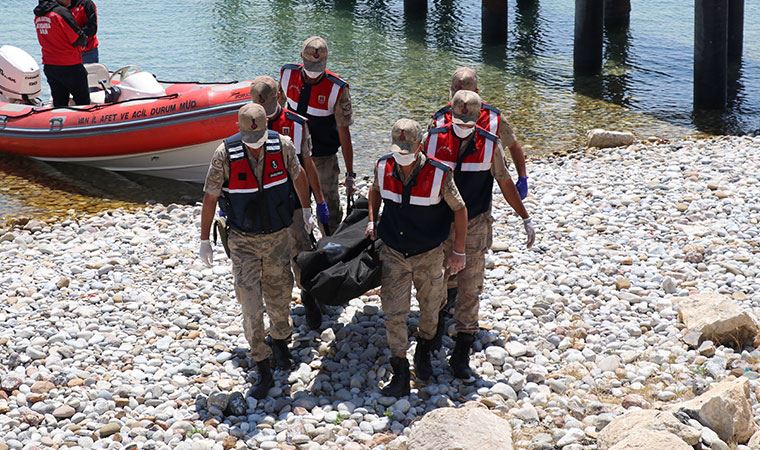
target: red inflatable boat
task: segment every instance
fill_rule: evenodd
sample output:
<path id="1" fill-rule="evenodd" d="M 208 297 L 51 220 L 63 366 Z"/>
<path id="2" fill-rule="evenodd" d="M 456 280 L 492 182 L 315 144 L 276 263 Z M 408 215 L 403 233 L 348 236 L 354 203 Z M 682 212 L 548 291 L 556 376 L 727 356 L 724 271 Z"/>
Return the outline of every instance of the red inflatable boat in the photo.
<path id="1" fill-rule="evenodd" d="M 237 110 L 250 99 L 249 88 L 251 82 L 238 82 L 209 84 L 181 82 L 159 82 L 150 74 L 130 66 L 110 74 L 102 65 L 88 65 L 93 105 L 58 108 L 0 101 L 0 151 L 24 155 L 48 161 L 59 161 L 90 165 L 110 170 L 135 172 L 187 181 L 202 182 L 213 151 L 223 139 L 237 132 Z"/>

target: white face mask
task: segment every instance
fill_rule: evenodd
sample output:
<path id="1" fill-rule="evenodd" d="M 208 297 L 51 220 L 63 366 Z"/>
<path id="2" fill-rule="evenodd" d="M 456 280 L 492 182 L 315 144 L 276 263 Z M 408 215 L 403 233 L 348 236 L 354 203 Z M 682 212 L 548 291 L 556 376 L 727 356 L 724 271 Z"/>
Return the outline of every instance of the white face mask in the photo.
<path id="1" fill-rule="evenodd" d="M 402 155 L 397 152 L 393 152 L 393 158 L 395 159 L 396 163 L 402 166 L 406 166 L 410 165 L 414 162 L 416 158 L 416 154 L 412 153 L 410 154 Z"/>
<path id="2" fill-rule="evenodd" d="M 304 73 L 307 74 L 305 75 L 311 79 L 316 79 L 320 77 L 323 73 L 322 71 L 312 72 L 314 71 L 309 71 L 304 69 Z"/>
<path id="3" fill-rule="evenodd" d="M 460 138 L 460 139 L 464 139 L 470 136 L 474 131 L 474 127 L 464 127 L 460 125 L 454 124 L 453 125 L 453 130 L 456 136 Z"/>

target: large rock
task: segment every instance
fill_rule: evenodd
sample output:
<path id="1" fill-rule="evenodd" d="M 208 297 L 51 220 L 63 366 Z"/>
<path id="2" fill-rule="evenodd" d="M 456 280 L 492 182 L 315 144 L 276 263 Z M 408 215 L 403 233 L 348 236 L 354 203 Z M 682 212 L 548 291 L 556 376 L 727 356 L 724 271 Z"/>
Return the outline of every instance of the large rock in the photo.
<path id="1" fill-rule="evenodd" d="M 487 409 L 467 405 L 461 408 L 444 408 L 435 410 L 427 414 L 413 426 L 408 443 L 408 448 L 416 450 L 433 450 L 448 449 L 471 450 L 512 450 L 512 430 L 508 421 L 497 416 Z"/>
<path id="2" fill-rule="evenodd" d="M 749 399 L 750 391 L 749 380 L 743 377 L 738 379 L 714 384 L 707 392 L 692 400 L 677 405 L 673 408 L 684 412 L 704 425 L 715 431 L 722 440 L 730 444 L 735 443 L 741 444 L 747 442 L 757 430 L 753 420 L 751 405 Z"/>
<path id="3" fill-rule="evenodd" d="M 689 445 L 677 436 L 671 433 L 646 429 L 636 429 L 621 441 L 608 449 L 611 450 L 649 450 L 656 449 L 679 450 L 693 450 L 693 447 Z"/>
<path id="4" fill-rule="evenodd" d="M 625 146 L 633 144 L 637 138 L 631 132 L 624 132 L 610 131 L 602 129 L 593 129 L 588 132 L 587 135 L 588 140 L 587 147 L 607 148 Z"/>
<path id="5" fill-rule="evenodd" d="M 670 412 L 654 410 L 634 410 L 616 418 L 599 433 L 597 441 L 599 450 L 608 450 L 625 439 L 634 432 L 659 431 L 674 435 L 689 445 L 693 446 L 699 442 L 701 436 L 699 431 L 682 423 Z"/>
<path id="6" fill-rule="evenodd" d="M 748 344 L 753 345 L 756 340 L 760 340 L 760 327 L 756 319 L 748 313 L 740 310 L 738 303 L 726 296 L 714 293 L 702 293 L 674 299 L 681 321 L 686 325 L 687 329 L 683 339 L 689 345 L 696 348 L 704 341 L 709 340 L 716 344 L 726 345 L 736 348 L 740 348 Z"/>
<path id="7" fill-rule="evenodd" d="M 760 431 L 757 431 L 752 437 L 748 443 L 747 445 L 750 449 L 751 450 L 760 450 Z"/>

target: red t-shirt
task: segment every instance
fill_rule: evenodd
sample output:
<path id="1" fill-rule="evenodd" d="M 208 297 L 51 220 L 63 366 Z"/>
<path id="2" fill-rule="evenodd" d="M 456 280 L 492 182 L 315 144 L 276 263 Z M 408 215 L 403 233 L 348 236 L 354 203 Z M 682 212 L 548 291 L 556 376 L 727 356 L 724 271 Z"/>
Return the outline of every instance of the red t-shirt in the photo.
<path id="1" fill-rule="evenodd" d="M 86 10 L 83 4 L 81 3 L 71 9 L 71 11 L 73 16 L 78 25 L 84 29 L 88 22 L 88 18 Z M 96 34 L 88 38 L 87 44 L 82 52 L 86 52 L 98 47 L 99 42 Z M 97 7 L 93 2 L 92 5 L 95 10 L 97 15 Z"/>
<path id="2" fill-rule="evenodd" d="M 35 23 L 38 40 L 42 49 L 42 62 L 46 65 L 54 65 L 67 66 L 81 64 L 82 60 L 81 53 L 82 49 L 73 45 L 75 41 L 80 37 L 77 34 L 61 16 L 56 13 L 51 11 L 44 16 L 35 17 Z"/>

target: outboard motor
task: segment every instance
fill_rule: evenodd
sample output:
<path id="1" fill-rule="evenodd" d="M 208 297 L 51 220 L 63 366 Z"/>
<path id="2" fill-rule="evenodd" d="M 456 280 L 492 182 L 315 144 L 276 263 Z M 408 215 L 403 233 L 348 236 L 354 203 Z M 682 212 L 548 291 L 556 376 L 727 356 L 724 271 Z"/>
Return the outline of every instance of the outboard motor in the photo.
<path id="1" fill-rule="evenodd" d="M 0 49 L 0 101 L 6 101 L 12 103 L 35 105 L 40 104 L 41 82 L 39 66 L 33 57 L 20 48 L 4 44 Z"/>

